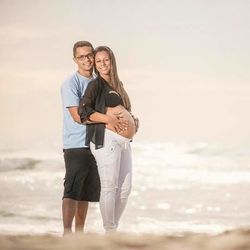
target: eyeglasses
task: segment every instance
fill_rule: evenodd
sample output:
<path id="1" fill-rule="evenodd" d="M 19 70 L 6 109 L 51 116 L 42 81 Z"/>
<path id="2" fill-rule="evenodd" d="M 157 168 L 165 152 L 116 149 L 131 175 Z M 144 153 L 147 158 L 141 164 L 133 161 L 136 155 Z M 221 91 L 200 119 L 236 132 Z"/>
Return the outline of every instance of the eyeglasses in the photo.
<path id="1" fill-rule="evenodd" d="M 88 58 L 89 59 L 93 59 L 94 55 L 93 53 L 90 53 L 86 55 L 83 55 L 76 57 L 77 60 L 82 61 L 86 60 Z"/>

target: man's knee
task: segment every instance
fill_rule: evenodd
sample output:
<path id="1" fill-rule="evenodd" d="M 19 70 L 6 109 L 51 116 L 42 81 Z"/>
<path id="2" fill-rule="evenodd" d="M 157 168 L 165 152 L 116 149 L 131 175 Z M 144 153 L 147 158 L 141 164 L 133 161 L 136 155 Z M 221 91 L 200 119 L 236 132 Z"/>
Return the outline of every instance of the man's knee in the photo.
<path id="1" fill-rule="evenodd" d="M 86 201 L 78 201 L 77 204 L 76 214 L 75 215 L 79 218 L 84 218 L 86 215 L 88 208 L 88 202 Z"/>

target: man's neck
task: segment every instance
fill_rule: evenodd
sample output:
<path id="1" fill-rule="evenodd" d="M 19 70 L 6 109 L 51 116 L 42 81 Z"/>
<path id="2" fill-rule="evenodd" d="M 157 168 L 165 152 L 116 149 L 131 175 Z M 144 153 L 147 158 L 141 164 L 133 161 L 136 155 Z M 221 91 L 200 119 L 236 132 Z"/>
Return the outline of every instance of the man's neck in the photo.
<path id="1" fill-rule="evenodd" d="M 87 78 L 91 78 L 92 76 L 92 71 L 83 71 L 78 69 L 78 73 L 83 76 Z"/>

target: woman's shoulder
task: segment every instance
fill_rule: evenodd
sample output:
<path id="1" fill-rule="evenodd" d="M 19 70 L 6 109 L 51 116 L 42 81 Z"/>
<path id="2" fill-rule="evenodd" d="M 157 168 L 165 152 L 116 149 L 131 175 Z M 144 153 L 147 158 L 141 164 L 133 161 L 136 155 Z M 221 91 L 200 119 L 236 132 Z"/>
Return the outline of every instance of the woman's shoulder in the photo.
<path id="1" fill-rule="evenodd" d="M 102 88 L 102 83 L 98 77 L 94 79 L 89 82 L 86 90 L 87 93 L 92 93 L 96 92 L 95 93 L 99 92 Z"/>
<path id="2" fill-rule="evenodd" d="M 96 78 L 94 79 L 92 79 L 88 84 L 88 88 L 97 88 L 99 85 L 98 79 Z"/>
<path id="3" fill-rule="evenodd" d="M 100 86 L 104 83 L 102 83 L 102 79 L 99 77 L 97 77 L 95 78 L 89 82 L 89 85 L 96 86 Z"/>

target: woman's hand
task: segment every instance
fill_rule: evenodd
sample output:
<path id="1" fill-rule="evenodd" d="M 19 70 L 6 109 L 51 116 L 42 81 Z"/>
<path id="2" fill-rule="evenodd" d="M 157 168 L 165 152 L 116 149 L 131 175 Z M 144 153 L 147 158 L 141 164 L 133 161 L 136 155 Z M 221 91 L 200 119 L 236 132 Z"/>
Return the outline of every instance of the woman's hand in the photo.
<path id="1" fill-rule="evenodd" d="M 120 113 L 114 113 L 107 115 L 108 117 L 108 121 L 107 126 L 111 126 L 115 129 L 117 133 L 122 133 L 126 130 L 128 129 L 128 121 L 124 119 L 123 114 L 122 116 L 122 112 L 118 112 Z"/>

